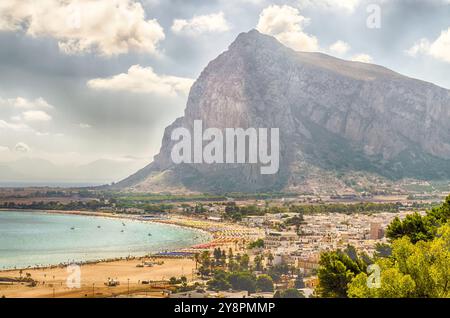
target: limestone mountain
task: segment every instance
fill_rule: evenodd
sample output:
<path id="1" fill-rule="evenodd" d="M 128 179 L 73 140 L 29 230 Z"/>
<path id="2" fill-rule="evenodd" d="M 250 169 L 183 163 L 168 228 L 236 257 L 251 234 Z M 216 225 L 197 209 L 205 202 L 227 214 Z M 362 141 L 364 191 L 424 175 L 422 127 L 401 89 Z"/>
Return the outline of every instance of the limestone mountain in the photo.
<path id="1" fill-rule="evenodd" d="M 271 191 L 301 188 L 307 185 L 311 186 L 311 180 L 318 180 L 318 187 L 326 187 L 329 182 L 340 182 L 339 175 L 349 173 L 361 173 L 393 180 L 404 178 L 427 179 L 450 179 L 450 91 L 432 84 L 403 76 L 382 66 L 343 60 L 320 53 L 296 52 L 284 46 L 274 38 L 253 30 L 247 33 L 240 34 L 228 50 L 209 63 L 191 89 L 184 117 L 176 119 L 165 131 L 161 151 L 150 165 L 119 183 L 114 187 L 145 191 Z M 178 127 L 192 128 L 194 120 L 202 120 L 205 128 L 251 127 L 280 128 L 280 169 L 277 175 L 260 175 L 258 165 L 206 164 L 184 165 L 173 165 L 170 155 L 174 143 L 171 139 L 171 132 Z"/>

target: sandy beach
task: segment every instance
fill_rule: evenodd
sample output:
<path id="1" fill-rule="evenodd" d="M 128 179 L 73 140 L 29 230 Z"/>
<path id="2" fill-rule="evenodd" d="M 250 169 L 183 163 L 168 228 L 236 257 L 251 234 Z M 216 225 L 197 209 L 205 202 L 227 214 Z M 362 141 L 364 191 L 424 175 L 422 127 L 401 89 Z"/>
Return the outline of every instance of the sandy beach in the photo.
<path id="1" fill-rule="evenodd" d="M 14 278 L 25 277 L 28 272 L 33 280 L 37 281 L 37 286 L 31 288 L 24 283 L 0 284 L 0 297 L 4 296 L 8 298 L 50 298 L 54 297 L 61 298 L 110 297 L 121 295 L 128 295 L 128 289 L 132 295 L 138 293 L 142 296 L 163 297 L 161 290 L 169 285 L 160 281 L 166 281 L 173 277 L 187 276 L 188 280 L 192 280 L 196 262 L 191 259 L 151 259 L 154 262 L 165 262 L 161 265 L 155 265 L 151 267 L 137 267 L 137 265 L 150 260 L 148 257 L 142 259 L 124 260 L 85 265 L 80 266 L 81 287 L 72 289 L 67 286 L 67 280 L 70 274 L 65 267 L 23 270 L 22 274 L 17 270 L 0 272 L 0 277 Z M 119 282 L 120 286 L 110 287 L 105 285 L 110 277 Z M 150 285 L 142 284 L 143 281 L 153 281 Z"/>
<path id="2" fill-rule="evenodd" d="M 37 282 L 37 286 L 31 287 L 26 283 L 0 283 L 0 297 L 17 298 L 69 298 L 133 296 L 146 297 L 164 297 L 163 290 L 170 287 L 167 282 L 171 277 L 177 277 L 186 276 L 189 281 L 195 279 L 195 261 L 191 258 L 152 258 L 146 257 L 139 258 L 103 261 L 80 265 L 81 288 L 69 288 L 66 281 L 70 275 L 65 266 L 56 266 L 44 268 L 23 269 L 0 271 L 0 278 L 15 279 L 23 277 L 28 277 Z M 169 219 L 148 221 L 144 222 L 156 222 L 176 226 L 193 228 L 211 235 L 211 241 L 209 242 L 181 250 L 195 253 L 220 247 L 224 249 L 231 248 L 238 251 L 249 242 L 261 236 L 262 232 L 226 222 L 219 222 L 208 220 L 190 218 L 180 215 L 171 215 Z M 139 219 L 134 215 L 112 215 L 114 214 L 80 211 L 44 211 L 50 213 L 73 214 L 79 215 L 128 219 Z M 118 286 L 105 286 L 109 279 L 119 282 Z M 156 264 L 150 267 L 143 267 L 137 266 L 149 261 Z M 150 284 L 142 284 L 143 281 L 150 282 Z"/>

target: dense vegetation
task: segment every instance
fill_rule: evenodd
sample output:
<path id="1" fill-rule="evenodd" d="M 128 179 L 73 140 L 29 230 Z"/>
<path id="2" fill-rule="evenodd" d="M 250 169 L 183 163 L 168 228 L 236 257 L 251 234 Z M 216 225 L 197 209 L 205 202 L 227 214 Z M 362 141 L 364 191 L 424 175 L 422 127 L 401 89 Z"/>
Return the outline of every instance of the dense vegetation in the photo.
<path id="1" fill-rule="evenodd" d="M 320 297 L 372 297 L 376 298 L 415 297 L 450 297 L 450 195 L 441 206 L 432 209 L 423 216 L 417 213 L 407 217 L 403 221 L 397 218 L 388 227 L 387 235 L 391 242 L 390 246 L 378 245 L 379 252 L 371 259 L 364 255 L 359 255 L 353 250 L 326 252 L 321 255 L 318 274 L 320 282 L 317 292 Z M 367 273 L 367 267 L 372 264 L 380 268 L 379 285 L 371 285 L 367 282 L 373 282 L 374 276 Z"/>
<path id="2" fill-rule="evenodd" d="M 39 189 L 24 192 L 24 189 L 16 189 L 12 192 L 2 195 L 0 202 L 0 208 L 13 209 L 75 210 L 91 210 L 95 211 L 101 209 L 107 210 L 108 208 L 112 210 L 137 209 L 147 212 L 164 212 L 171 211 L 177 203 L 184 207 L 185 213 L 202 213 L 207 212 L 194 206 L 188 206 L 189 202 L 197 202 L 198 207 L 213 203 L 226 206 L 226 216 L 230 219 L 238 221 L 247 216 L 254 216 L 266 214 L 289 213 L 309 214 L 320 213 L 374 213 L 383 211 L 394 212 L 401 208 L 401 203 L 374 203 L 364 202 L 352 204 L 334 203 L 327 204 L 323 203 L 308 203 L 296 205 L 287 202 L 282 206 L 271 206 L 270 200 L 274 199 L 296 197 L 298 194 L 277 192 L 273 193 L 239 193 L 180 195 L 163 194 L 129 193 L 88 189 L 62 189 L 50 190 Z M 235 203 L 242 200 L 259 200 L 266 201 L 264 206 L 254 205 L 239 206 Z M 421 207 L 417 204 L 416 208 Z"/>
<path id="3" fill-rule="evenodd" d="M 366 213 L 389 212 L 397 212 L 402 205 L 399 203 L 372 203 L 368 202 L 364 203 L 346 204 L 339 203 L 323 204 L 285 205 L 287 206 L 270 206 L 260 207 L 255 205 L 239 206 L 234 202 L 227 202 L 225 210 L 225 214 L 227 218 L 235 221 L 239 221 L 248 216 L 260 216 L 267 213 L 272 214 L 294 213 L 303 214 L 338 213 L 345 213 L 349 214 L 354 213 Z"/>
<path id="4" fill-rule="evenodd" d="M 278 291 L 274 294 L 274 298 L 305 298 L 305 296 L 303 292 L 298 290 L 298 289 L 291 288 L 283 291 Z"/>
<path id="5" fill-rule="evenodd" d="M 442 206 L 434 208 L 427 212 L 425 216 L 421 216 L 420 214 L 416 213 L 412 215 L 408 215 L 402 222 L 399 218 L 395 218 L 388 228 L 387 231 L 387 236 L 392 240 L 404 237 L 405 236 L 409 238 L 414 243 L 421 241 L 426 241 L 433 240 L 436 236 L 439 228 L 450 220 L 450 195 L 443 204 Z"/>
<path id="6" fill-rule="evenodd" d="M 134 204 L 130 205 L 117 203 L 106 202 L 103 200 L 90 200 L 88 201 L 71 201 L 66 203 L 62 203 L 57 201 L 41 201 L 26 203 L 22 203 L 10 202 L 0 203 L 0 208 L 7 209 L 18 209 L 41 210 L 50 210 L 73 211 L 97 211 L 101 209 L 111 210 L 116 209 L 138 209 L 146 213 L 155 213 L 168 212 L 175 207 L 171 204 Z"/>
<path id="7" fill-rule="evenodd" d="M 215 194 L 181 195 L 159 194 L 127 193 L 104 191 L 84 190 L 50 190 L 46 191 L 40 190 L 30 192 L 25 195 L 19 194 L 12 194 L 2 198 L 2 202 L 0 202 L 0 208 L 7 209 L 53 210 L 82 210 L 97 211 L 98 209 L 119 211 L 127 209 L 132 209 L 141 210 L 147 213 L 168 212 L 174 209 L 174 204 L 180 203 L 185 213 L 206 213 L 204 206 L 205 202 L 215 202 L 219 204 L 223 204 L 231 199 L 236 200 L 267 200 L 286 197 L 291 197 L 295 194 L 287 193 L 263 193 L 255 194 L 237 193 Z M 251 214 L 255 213 L 250 205 L 248 212 L 243 208 L 243 214 Z M 182 202 L 197 202 L 197 206 L 190 206 Z M 20 199 L 32 199 L 37 198 L 33 201 L 30 200 L 26 201 Z"/>
<path id="8" fill-rule="evenodd" d="M 286 276 L 290 279 L 295 278 L 295 288 L 304 288 L 305 286 L 301 272 L 285 264 L 281 265 L 273 265 L 273 255 L 269 254 L 268 255 L 260 254 L 256 255 L 252 262 L 247 254 L 238 254 L 234 255 L 231 249 L 227 252 L 217 247 L 212 254 L 207 251 L 197 255 L 195 258 L 198 265 L 198 272 L 207 282 L 208 289 L 218 291 L 226 291 L 231 290 L 248 291 L 249 293 L 262 292 L 271 292 L 275 291 L 275 284 L 282 282 Z M 284 293 L 282 290 L 279 296 L 288 298 L 297 296 L 304 297 L 301 293 L 295 295 L 291 292 Z M 265 262 L 269 265 L 264 266 Z"/>
<path id="9" fill-rule="evenodd" d="M 376 263 L 381 270 L 380 288 L 369 288 L 367 285 L 368 275 L 363 272 L 356 276 L 348 286 L 348 296 L 353 297 L 386 298 L 405 297 L 438 298 L 446 298 L 450 297 L 450 224 L 446 224 L 438 230 L 438 235 L 433 240 L 425 241 L 419 241 L 415 244 L 410 241 L 408 237 L 404 237 L 393 242 L 392 257 L 378 259 Z"/>
<path id="10" fill-rule="evenodd" d="M 399 203 L 381 203 L 362 202 L 354 204 L 344 204 L 340 203 L 328 204 L 304 205 L 296 205 L 289 207 L 289 211 L 292 212 L 304 214 L 325 213 L 345 213 L 349 214 L 354 213 L 365 213 L 388 212 L 397 212 L 402 205 Z"/>
<path id="11" fill-rule="evenodd" d="M 152 202 L 156 203 L 163 202 L 178 202 L 201 201 L 226 201 L 230 199 L 237 200 L 251 199 L 258 200 L 263 200 L 287 197 L 294 197 L 298 194 L 277 192 L 271 193 L 234 193 L 212 194 L 205 193 L 203 194 L 181 195 L 161 194 L 130 193 L 125 195 L 122 193 L 107 192 L 102 194 L 106 197 L 113 198 L 117 198 L 118 201 L 129 202 Z"/>

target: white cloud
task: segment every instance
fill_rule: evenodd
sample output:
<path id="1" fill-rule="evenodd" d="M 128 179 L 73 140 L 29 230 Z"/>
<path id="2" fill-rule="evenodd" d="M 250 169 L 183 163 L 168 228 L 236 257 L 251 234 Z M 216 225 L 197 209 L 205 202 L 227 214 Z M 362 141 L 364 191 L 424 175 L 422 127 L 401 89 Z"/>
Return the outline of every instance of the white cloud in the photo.
<path id="1" fill-rule="evenodd" d="M 282 6 L 272 5 L 263 10 L 259 18 L 257 29 L 262 33 L 272 35 L 285 45 L 295 50 L 302 51 L 317 51 L 319 47 L 317 38 L 304 32 L 304 27 L 309 23 L 309 19 L 301 15 L 298 9 L 285 5 Z"/>
<path id="2" fill-rule="evenodd" d="M 0 146 L 0 152 L 4 152 L 9 151 L 9 148 L 5 146 Z"/>
<path id="3" fill-rule="evenodd" d="M 25 98 L 21 97 L 15 97 L 17 98 L 5 99 L 7 100 L 3 99 L 0 98 L 0 106 L 4 106 L 13 107 L 19 109 L 27 109 L 25 110 L 34 109 L 51 109 L 55 108 L 42 98 L 40 97 L 36 99 L 32 100 L 29 100 Z"/>
<path id="4" fill-rule="evenodd" d="M 79 126 L 81 129 L 88 129 L 92 127 L 91 125 L 84 123 L 80 123 Z"/>
<path id="5" fill-rule="evenodd" d="M 339 40 L 330 46 L 329 49 L 331 52 L 340 56 L 345 55 L 350 49 L 350 48 L 349 44 Z"/>
<path id="6" fill-rule="evenodd" d="M 356 54 L 358 55 L 354 55 L 351 59 L 352 61 L 366 63 L 373 63 L 373 59 L 370 55 L 366 54 Z"/>
<path id="7" fill-rule="evenodd" d="M 25 143 L 24 142 L 20 142 L 15 145 L 14 150 L 16 152 L 23 153 L 27 153 L 31 151 L 30 147 Z"/>
<path id="8" fill-rule="evenodd" d="M 26 111 L 22 113 L 23 119 L 27 122 L 42 122 L 49 121 L 53 118 L 50 115 L 43 111 L 37 110 L 29 110 L 31 111 Z"/>
<path id="9" fill-rule="evenodd" d="M 426 54 L 428 51 L 430 47 L 430 42 L 426 39 L 425 38 L 418 41 L 409 49 L 405 51 L 407 54 L 413 57 L 415 57 L 419 54 Z"/>
<path id="10" fill-rule="evenodd" d="M 350 13 L 354 12 L 356 8 L 357 8 L 361 1 L 359 0 L 298 0 L 299 7 L 303 8 L 310 7 L 314 7 L 322 9 L 332 10 L 336 9 Z"/>
<path id="11" fill-rule="evenodd" d="M 208 15 L 194 16 L 191 20 L 179 19 L 174 20 L 171 30 L 177 34 L 185 34 L 193 36 L 205 33 L 224 32 L 229 30 L 230 26 L 226 20 L 223 12 Z"/>
<path id="12" fill-rule="evenodd" d="M 187 95 L 193 83 L 193 79 L 164 75 L 159 75 L 155 73 L 151 67 L 142 67 L 139 65 L 135 65 L 129 68 L 128 73 L 124 73 L 108 78 L 102 79 L 102 78 L 90 80 L 87 84 L 90 88 L 100 90 L 125 91 L 136 93 L 146 93 L 172 97 L 179 95 Z"/>
<path id="13" fill-rule="evenodd" d="M 23 123 L 13 123 L 7 122 L 4 120 L 0 120 L 0 129 L 11 130 L 17 132 L 29 132 L 34 130 L 29 127 L 29 126 Z"/>
<path id="14" fill-rule="evenodd" d="M 7 115 L 10 119 L 10 122 L 3 119 L 0 120 L 0 129 L 4 130 L 8 130 L 14 133 L 31 133 L 39 136 L 43 134 L 33 128 L 33 124 L 41 122 L 48 122 L 53 118 L 47 113 L 55 108 L 42 98 L 41 97 L 31 100 L 21 97 L 4 99 L 0 97 L 0 110 L 4 110 L 7 112 L 0 114 L 4 119 Z"/>
<path id="15" fill-rule="evenodd" d="M 31 37 L 45 37 L 49 36 L 57 39 L 60 50 L 67 54 L 76 54 L 94 51 L 102 55 L 108 56 L 126 53 L 130 51 L 138 51 L 156 54 L 158 43 L 165 38 L 163 29 L 156 20 L 146 20 L 144 10 L 141 4 L 133 0 L 111 0 L 107 1 L 85 0 L 43 0 L 39 1 L 29 0 L 1 0 L 0 5 L 0 31 L 23 31 Z"/>
<path id="16" fill-rule="evenodd" d="M 431 42 L 428 39 L 424 38 L 418 41 L 409 49 L 405 52 L 410 56 L 415 57 L 420 54 L 424 54 L 432 57 L 438 60 L 445 62 L 450 63 L 450 28 L 446 29 L 448 30 L 443 30 L 440 35 L 435 41 Z"/>

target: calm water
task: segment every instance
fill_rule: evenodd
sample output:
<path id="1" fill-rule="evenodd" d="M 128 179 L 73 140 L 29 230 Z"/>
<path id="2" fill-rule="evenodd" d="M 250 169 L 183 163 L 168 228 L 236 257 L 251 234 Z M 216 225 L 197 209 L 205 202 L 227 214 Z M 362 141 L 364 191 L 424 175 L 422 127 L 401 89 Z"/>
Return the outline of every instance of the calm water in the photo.
<path id="1" fill-rule="evenodd" d="M 48 214 L 41 212 L 0 212 L 0 269 L 19 268 L 56 264 L 75 261 L 97 260 L 106 258 L 123 257 L 130 255 L 139 256 L 159 251 L 170 250 L 186 247 L 204 242 L 208 238 L 207 235 L 194 230 L 167 225 L 153 223 L 85 216 Z"/>

